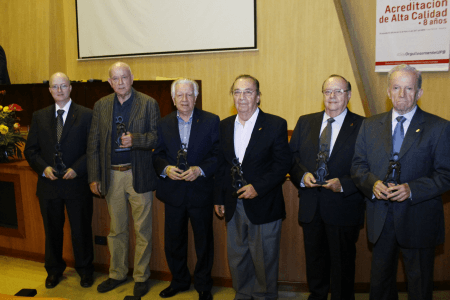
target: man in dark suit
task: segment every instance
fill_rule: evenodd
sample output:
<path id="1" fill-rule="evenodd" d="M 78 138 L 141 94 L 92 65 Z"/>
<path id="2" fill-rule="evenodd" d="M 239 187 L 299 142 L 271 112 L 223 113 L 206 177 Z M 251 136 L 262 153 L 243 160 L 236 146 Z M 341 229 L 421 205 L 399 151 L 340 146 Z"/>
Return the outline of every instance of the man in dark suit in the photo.
<path id="1" fill-rule="evenodd" d="M 233 285 L 236 292 L 235 299 L 278 299 L 277 287 L 281 228 L 282 219 L 286 215 L 282 188 L 282 184 L 291 166 L 291 156 L 287 136 L 287 121 L 277 116 L 265 113 L 259 109 L 260 97 L 259 80 L 249 75 L 239 75 L 230 89 L 238 114 L 224 119 L 220 124 L 220 139 L 219 168 L 216 175 L 214 196 L 215 210 L 219 217 L 225 216 L 227 223 L 227 250 Z"/>
<path id="2" fill-rule="evenodd" d="M 332 299 L 355 299 L 354 292 L 356 244 L 359 235 L 360 227 L 364 219 L 364 196 L 360 193 L 350 177 L 350 171 L 355 143 L 363 118 L 349 111 L 347 105 L 351 97 L 351 84 L 344 77 L 337 75 L 331 75 L 322 85 L 323 100 L 326 111 L 305 115 L 300 117 L 294 130 L 290 143 L 294 164 L 290 172 L 291 180 L 295 185 L 299 186 L 299 221 L 303 228 L 306 259 L 308 285 L 311 293 L 308 299 L 327 299 L 329 290 L 331 290 Z M 314 175 L 319 165 L 317 161 L 319 152 L 326 154 L 322 163 L 326 164 L 328 173 L 324 183 L 318 184 L 318 177 Z"/>
<path id="3" fill-rule="evenodd" d="M 199 300 L 208 300 L 212 299 L 211 291 L 212 285 L 211 271 L 213 262 L 213 233 L 212 229 L 213 207 L 213 202 L 212 198 L 215 172 L 217 168 L 217 157 L 219 145 L 219 117 L 211 113 L 195 108 L 195 104 L 198 94 L 198 86 L 196 82 L 188 79 L 180 79 L 172 83 L 171 90 L 172 98 L 178 110 L 159 120 L 157 129 L 158 135 L 158 143 L 153 155 L 153 162 L 156 172 L 159 176 L 156 197 L 165 203 L 165 250 L 167 262 L 172 275 L 172 283 L 159 294 L 163 298 L 171 297 L 179 292 L 189 289 L 191 278 L 187 265 L 188 220 L 190 219 L 193 229 L 197 261 L 194 273 L 195 287 L 199 294 Z"/>
<path id="4" fill-rule="evenodd" d="M 450 122 L 423 111 L 416 104 L 423 93 L 421 73 L 411 66 L 401 65 L 395 67 L 389 72 L 387 93 L 393 104 L 393 110 L 369 118 L 364 121 L 357 139 L 351 172 L 353 180 L 366 197 L 368 240 L 374 244 L 372 260 L 370 299 L 398 299 L 396 284 L 396 278 L 399 251 L 402 251 L 407 278 L 409 299 L 432 300 L 433 275 L 435 246 L 444 243 L 444 215 L 441 194 L 450 189 Z"/>
<path id="5" fill-rule="evenodd" d="M 54 288 L 60 281 L 66 265 L 62 257 L 63 243 L 63 230 L 65 219 L 64 207 L 66 207 L 71 227 L 72 242 L 75 261 L 75 268 L 81 278 L 80 283 L 82 287 L 90 287 L 93 283 L 93 254 L 92 231 L 91 227 L 93 210 L 93 202 L 87 179 L 86 152 L 88 135 L 90 128 L 92 116 L 92 111 L 73 102 L 69 96 L 72 88 L 68 77 L 62 73 L 54 73 L 49 80 L 50 86 L 49 90 L 56 103 L 33 113 L 32 122 L 24 152 L 26 158 L 29 164 L 38 175 L 37 192 L 44 224 L 45 234 L 45 265 L 48 275 L 45 284 L 46 288 Z"/>
<path id="6" fill-rule="evenodd" d="M 88 158 L 88 172 L 91 191 L 98 196 L 105 196 L 111 220 L 108 238 L 108 245 L 111 256 L 109 278 L 97 287 L 98 292 L 104 293 L 110 291 L 127 280 L 128 267 L 129 232 L 128 203 L 131 207 L 136 237 L 133 278 L 135 282 L 134 295 L 140 297 L 148 293 L 150 272 L 149 265 L 151 253 L 153 191 L 156 187 L 156 176 L 152 166 L 152 150 L 157 144 L 156 124 L 160 117 L 159 107 L 154 99 L 133 89 L 133 75 L 129 66 L 121 61 L 112 65 L 109 70 L 109 82 L 115 93 L 102 98 L 95 103 L 87 150 Z"/>

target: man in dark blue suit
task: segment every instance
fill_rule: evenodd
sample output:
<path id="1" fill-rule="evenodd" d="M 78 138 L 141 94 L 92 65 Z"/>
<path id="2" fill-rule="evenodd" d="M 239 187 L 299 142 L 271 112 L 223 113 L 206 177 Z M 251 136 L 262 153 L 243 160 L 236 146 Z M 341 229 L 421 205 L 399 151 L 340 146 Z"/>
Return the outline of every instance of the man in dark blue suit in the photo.
<path id="1" fill-rule="evenodd" d="M 355 299 L 354 292 L 356 244 L 361 226 L 364 220 L 364 197 L 357 188 L 350 177 L 350 169 L 356 140 L 363 118 L 349 111 L 347 105 L 351 97 L 351 84 L 344 78 L 338 75 L 332 75 L 324 81 L 322 88 L 325 111 L 306 115 L 300 117 L 294 130 L 290 143 L 291 150 L 293 154 L 294 164 L 290 172 L 292 182 L 299 187 L 299 221 L 303 228 L 306 260 L 308 286 L 311 293 L 308 299 L 321 300 L 326 300 L 330 289 L 332 299 L 350 300 Z M 325 179 L 327 183 L 318 185 L 314 174 L 318 166 L 316 161 L 318 157 L 319 151 L 326 152 L 326 165 L 329 173 Z M 327 149 L 321 149 L 324 138 L 327 133 L 328 125 L 331 131 L 327 145 Z"/>
<path id="2" fill-rule="evenodd" d="M 36 195 L 38 196 L 44 224 L 45 236 L 45 265 L 48 275 L 45 284 L 47 288 L 54 288 L 60 281 L 66 265 L 62 257 L 63 243 L 63 230 L 65 219 L 64 208 L 66 208 L 70 223 L 75 264 L 75 268 L 81 278 L 80 283 L 82 287 L 90 287 L 93 283 L 93 254 L 92 231 L 93 198 L 88 185 L 86 156 L 87 142 L 92 116 L 92 111 L 73 102 L 69 96 L 72 88 L 68 77 L 62 73 L 56 73 L 50 77 L 50 92 L 55 100 L 55 104 L 33 113 L 32 123 L 26 144 L 24 154 L 29 164 L 38 175 L 38 179 Z"/>
<path id="3" fill-rule="evenodd" d="M 280 117 L 265 113 L 259 108 L 261 94 L 258 80 L 250 75 L 239 75 L 230 89 L 238 114 L 222 120 L 220 126 L 220 140 L 219 167 L 215 182 L 214 201 L 216 213 L 227 221 L 227 250 L 233 286 L 236 291 L 235 299 L 277 299 L 278 295 L 277 287 L 281 229 L 282 219 L 286 216 L 282 185 L 291 166 L 291 156 L 287 136 L 287 122 Z"/>
<path id="4" fill-rule="evenodd" d="M 194 285 L 199 294 L 199 300 L 208 300 L 212 299 L 211 291 L 212 285 L 211 271 L 213 262 L 213 233 L 212 228 L 214 175 L 217 168 L 217 157 L 219 145 L 219 117 L 211 113 L 195 108 L 195 104 L 199 91 L 198 85 L 195 81 L 187 79 L 181 79 L 173 82 L 171 90 L 172 97 L 177 110 L 160 120 L 157 125 L 158 141 L 153 156 L 153 165 L 159 177 L 157 188 L 156 197 L 165 203 L 165 251 L 168 265 L 173 277 L 170 286 L 159 293 L 162 298 L 171 297 L 182 291 L 189 290 L 191 278 L 187 265 L 188 219 L 190 219 L 193 230 L 197 260 L 194 275 L 195 281 Z"/>
<path id="5" fill-rule="evenodd" d="M 389 72 L 387 93 L 393 104 L 393 110 L 369 118 L 364 121 L 357 139 L 351 172 L 353 180 L 366 197 L 368 240 L 374 244 L 372 261 L 370 299 L 398 299 L 396 284 L 396 278 L 399 251 L 402 252 L 407 278 L 409 299 L 432 300 L 435 246 L 444 243 L 444 216 L 441 195 L 450 188 L 450 122 L 421 110 L 416 103 L 423 94 L 421 73 L 411 66 L 401 65 L 395 67 Z"/>

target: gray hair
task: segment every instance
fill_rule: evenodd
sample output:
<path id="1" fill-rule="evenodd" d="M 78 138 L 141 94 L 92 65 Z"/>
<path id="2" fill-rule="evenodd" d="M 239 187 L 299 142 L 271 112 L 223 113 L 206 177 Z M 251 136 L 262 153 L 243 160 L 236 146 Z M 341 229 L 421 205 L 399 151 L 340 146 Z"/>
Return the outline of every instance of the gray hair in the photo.
<path id="1" fill-rule="evenodd" d="M 347 90 L 350 91 L 351 91 L 351 84 L 347 79 L 340 75 L 334 74 L 331 75 L 323 82 L 322 87 L 322 91 L 323 93 L 324 86 L 328 79 L 333 78 L 340 78 L 344 80 L 347 84 Z"/>
<path id="2" fill-rule="evenodd" d="M 419 71 L 415 68 L 409 65 L 405 64 L 401 64 L 396 66 L 389 71 L 387 79 L 388 86 L 390 86 L 390 82 L 392 74 L 398 71 L 403 71 L 412 73 L 416 76 L 417 80 L 417 90 L 421 89 L 422 83 L 422 78 L 421 71 Z"/>
<path id="3" fill-rule="evenodd" d="M 132 74 L 132 73 L 131 69 L 129 65 L 123 62 L 118 62 L 114 63 L 114 64 L 110 66 L 109 71 L 108 69 L 109 76 L 111 79 L 111 74 L 114 69 L 116 68 L 123 67 L 127 69 L 129 72 L 131 76 Z"/>
<path id="4" fill-rule="evenodd" d="M 176 86 L 179 84 L 190 84 L 193 86 L 194 92 L 195 97 L 197 97 L 199 93 L 199 86 L 197 82 L 193 80 L 185 78 L 183 78 L 174 81 L 171 86 L 171 94 L 172 98 L 175 98 Z"/>

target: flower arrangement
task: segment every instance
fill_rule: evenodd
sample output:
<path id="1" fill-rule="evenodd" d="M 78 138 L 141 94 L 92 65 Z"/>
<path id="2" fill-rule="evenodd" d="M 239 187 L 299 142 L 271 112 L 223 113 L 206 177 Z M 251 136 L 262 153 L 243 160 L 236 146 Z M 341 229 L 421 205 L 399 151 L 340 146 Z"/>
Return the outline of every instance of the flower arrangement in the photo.
<path id="1" fill-rule="evenodd" d="M 0 105 L 0 163 L 9 162 L 9 157 L 17 156 L 20 160 L 22 157 L 22 151 L 19 146 L 27 140 L 20 135 L 20 125 L 17 121 L 21 120 L 16 116 L 16 112 L 24 110 L 17 104 L 11 104 L 3 107 L 4 106 Z M 0 95 L 4 96 L 6 93 L 6 91 L 0 91 Z"/>

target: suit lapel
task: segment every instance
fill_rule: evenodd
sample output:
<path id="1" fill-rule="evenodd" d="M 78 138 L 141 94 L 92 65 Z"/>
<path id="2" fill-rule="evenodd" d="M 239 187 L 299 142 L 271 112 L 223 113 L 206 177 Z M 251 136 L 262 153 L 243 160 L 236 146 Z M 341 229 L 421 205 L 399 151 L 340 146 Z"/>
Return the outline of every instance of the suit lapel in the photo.
<path id="1" fill-rule="evenodd" d="M 243 165 L 247 155 L 247 154 L 251 152 L 253 147 L 254 147 L 260 138 L 260 137 L 264 136 L 266 130 L 270 130 L 264 125 L 265 113 L 261 110 L 260 110 L 257 118 L 247 147 L 244 156 L 242 163 Z"/>
<path id="2" fill-rule="evenodd" d="M 417 138 L 422 134 L 424 126 L 425 126 L 425 121 L 423 117 L 423 112 L 418 106 L 417 109 L 413 117 L 409 126 L 402 144 L 399 156 L 399 159 L 407 152 Z"/>
<path id="3" fill-rule="evenodd" d="M 382 148 L 385 150 L 386 154 L 389 158 L 391 157 L 392 147 L 392 110 L 384 116 L 385 117 L 380 120 L 380 125 L 381 131 L 378 135 L 381 145 L 382 143 Z M 377 133 L 372 133 L 376 136 Z"/>
<path id="4" fill-rule="evenodd" d="M 112 125 L 111 127 L 113 115 L 113 110 L 114 104 L 115 94 L 112 94 L 111 96 L 105 104 L 106 105 L 102 108 L 103 110 L 101 114 L 101 116 L 106 124 L 105 128 L 107 131 L 105 136 L 108 137 L 111 135 Z M 107 143 L 107 145 L 110 145 L 110 143 Z"/>
<path id="5" fill-rule="evenodd" d="M 53 104 L 48 110 L 46 114 L 45 113 L 45 118 L 48 120 L 44 120 L 45 123 L 43 124 L 49 124 L 50 136 L 50 143 L 54 145 L 56 145 L 57 140 L 56 125 L 56 116 L 55 104 Z"/>
<path id="6" fill-rule="evenodd" d="M 75 121 L 78 115 L 78 108 L 76 104 L 72 101 L 67 115 L 66 120 L 64 124 L 62 133 L 60 141 L 60 143 L 62 143 L 66 137 L 71 128 Z"/>
<path id="7" fill-rule="evenodd" d="M 196 139 L 196 135 L 198 131 L 198 127 L 200 126 L 200 120 L 198 111 L 195 107 L 194 110 L 192 120 L 192 122 L 189 140 L 189 144 L 188 148 L 195 144 L 195 143 L 192 142 Z M 189 149 L 188 151 L 188 156 L 189 154 Z"/>
<path id="8" fill-rule="evenodd" d="M 313 119 L 311 124 L 310 139 L 313 146 L 314 153 L 318 153 L 319 152 L 319 148 L 320 132 L 322 124 L 323 117 L 325 112 L 323 111 L 322 113 L 318 113 Z"/>
<path id="9" fill-rule="evenodd" d="M 355 119 L 354 114 L 352 113 L 348 110 L 345 118 L 342 125 L 336 140 L 329 160 L 333 159 L 336 154 L 345 143 L 354 131 L 357 126 L 354 125 Z"/>
<path id="10" fill-rule="evenodd" d="M 134 89 L 132 90 L 134 97 L 133 104 L 131 108 L 130 117 L 127 126 L 127 131 L 129 131 L 130 125 L 135 118 L 142 105 L 142 102 L 136 91 Z"/>
<path id="11" fill-rule="evenodd" d="M 225 131 L 223 134 L 224 136 L 224 141 L 220 142 L 223 143 L 224 151 L 225 154 L 229 156 L 225 158 L 227 158 L 230 162 L 236 157 L 234 143 L 234 131 L 236 115 L 233 116 L 233 117 L 229 119 L 229 124 L 227 124 Z"/>
<path id="12" fill-rule="evenodd" d="M 177 150 L 178 151 L 181 147 L 181 139 L 179 131 L 177 115 L 176 111 L 173 115 L 173 118 L 171 118 L 169 124 L 170 128 L 170 132 L 174 132 L 175 133 L 174 136 L 175 138 L 171 141 L 176 144 L 174 146 Z M 191 130 L 192 132 L 192 127 Z"/>

